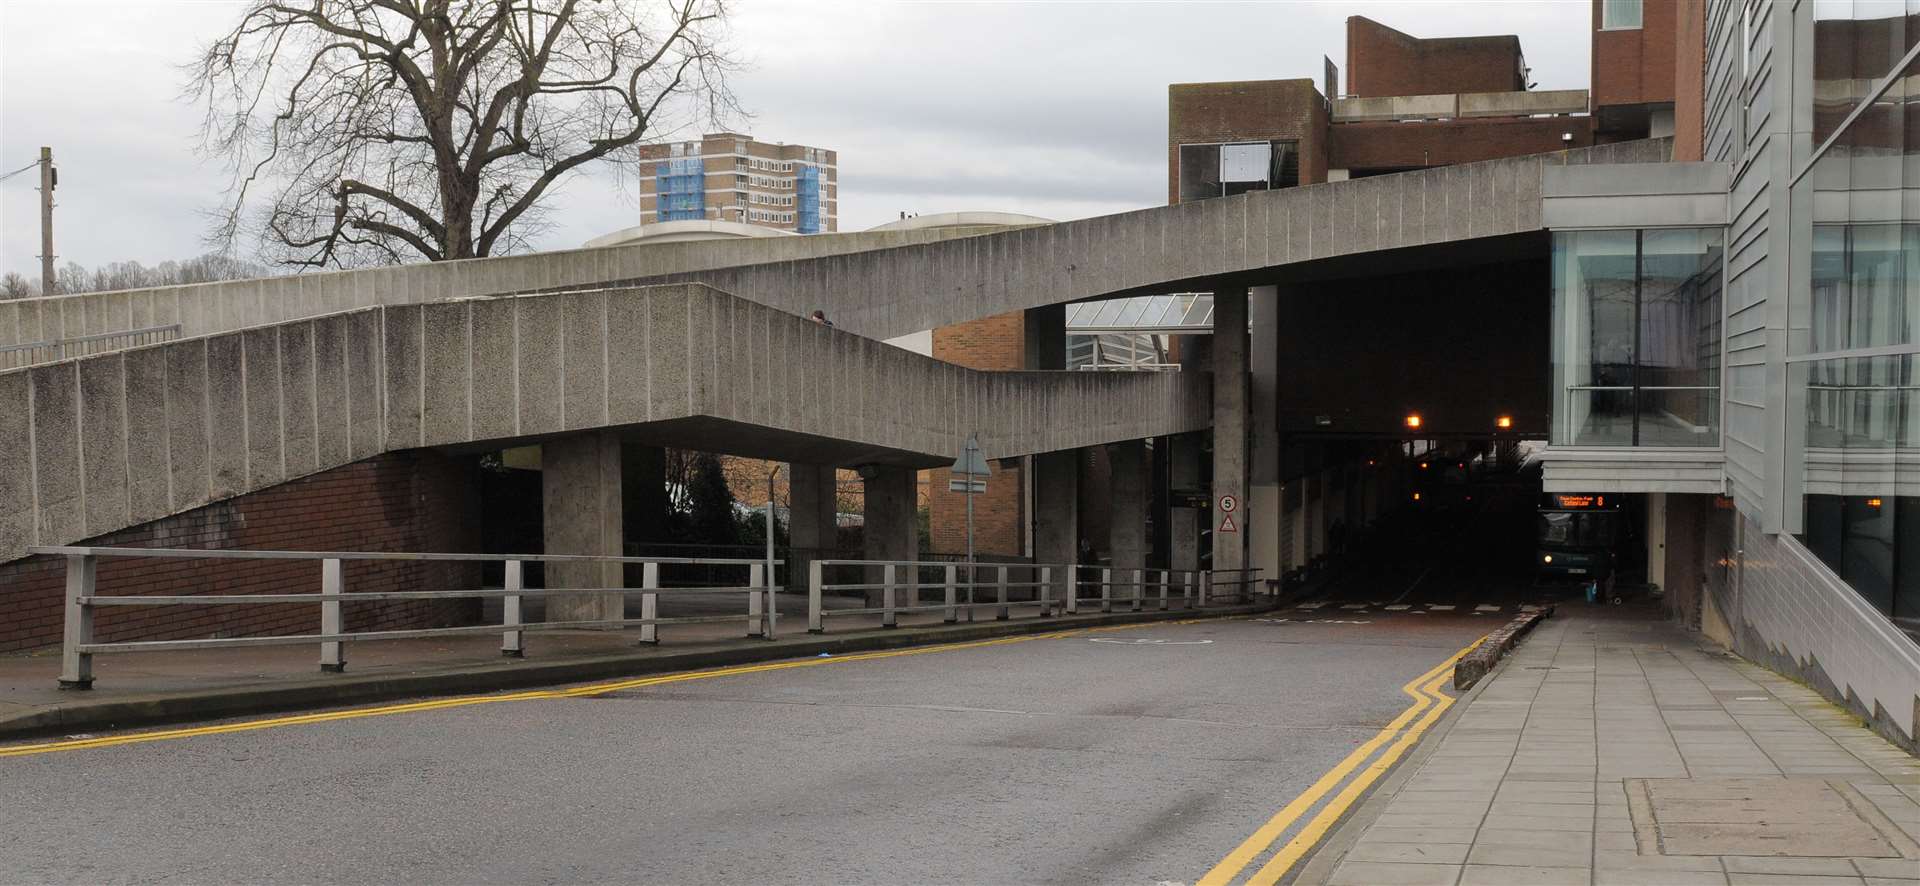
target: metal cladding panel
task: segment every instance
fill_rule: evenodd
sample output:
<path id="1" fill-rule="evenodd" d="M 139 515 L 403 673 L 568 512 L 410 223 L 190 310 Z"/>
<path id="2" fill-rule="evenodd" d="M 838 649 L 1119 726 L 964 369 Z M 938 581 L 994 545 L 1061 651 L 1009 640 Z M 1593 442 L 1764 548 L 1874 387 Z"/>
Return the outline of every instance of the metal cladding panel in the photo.
<path id="1" fill-rule="evenodd" d="M 127 509 L 124 520 L 137 524 L 164 516 L 172 510 L 169 491 L 168 435 L 164 431 L 167 425 L 167 387 L 166 350 L 159 346 L 128 351 L 125 355 L 125 452 L 127 476 Z"/>
<path id="2" fill-rule="evenodd" d="M 470 301 L 427 304 L 421 307 L 423 328 L 423 442 L 430 445 L 468 440 L 471 427 L 469 362 L 472 354 L 468 312 Z"/>
<path id="3" fill-rule="evenodd" d="M 98 534 L 125 526 L 127 515 L 126 415 L 124 363 L 121 354 L 110 354 L 78 360 L 82 474 L 85 524 L 88 534 Z"/>

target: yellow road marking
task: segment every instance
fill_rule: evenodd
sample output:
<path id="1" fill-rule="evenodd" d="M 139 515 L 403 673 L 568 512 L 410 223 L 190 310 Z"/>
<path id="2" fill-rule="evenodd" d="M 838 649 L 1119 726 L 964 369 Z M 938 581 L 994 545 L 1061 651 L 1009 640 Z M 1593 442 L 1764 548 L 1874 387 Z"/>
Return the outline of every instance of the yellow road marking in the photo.
<path id="1" fill-rule="evenodd" d="M 540 690 L 508 694 L 446 698 L 409 703 L 262 719 L 208 726 L 59 741 L 0 748 L 0 758 L 22 756 L 244 732 L 333 721 L 446 709 L 502 702 L 586 697 L 622 690 L 678 682 L 823 665 L 981 648 L 1037 640 L 1066 638 L 1080 633 L 1195 623 L 1206 619 L 1099 627 L 894 650 L 792 660 L 756 665 L 676 673 L 558 690 Z"/>
<path id="2" fill-rule="evenodd" d="M 1482 642 L 1483 638 L 1475 641 L 1401 687 L 1402 692 L 1414 699 L 1411 705 L 1285 806 L 1197 881 L 1195 886 L 1222 886 L 1232 881 L 1249 864 L 1272 845 L 1296 820 L 1370 757 L 1380 747 L 1394 737 L 1424 710 L 1437 703 L 1440 711 L 1451 704 L 1452 698 L 1426 688 L 1446 679 L 1447 669 Z M 1400 738 L 1404 744 L 1415 738 L 1431 723 L 1431 713 Z M 1257 882 L 1275 863 L 1270 861 L 1250 882 Z M 1283 854 L 1297 842 L 1297 838 L 1281 850 Z M 1343 791 L 1339 797 L 1347 797 L 1349 792 Z M 1285 872 L 1284 866 L 1275 875 Z"/>

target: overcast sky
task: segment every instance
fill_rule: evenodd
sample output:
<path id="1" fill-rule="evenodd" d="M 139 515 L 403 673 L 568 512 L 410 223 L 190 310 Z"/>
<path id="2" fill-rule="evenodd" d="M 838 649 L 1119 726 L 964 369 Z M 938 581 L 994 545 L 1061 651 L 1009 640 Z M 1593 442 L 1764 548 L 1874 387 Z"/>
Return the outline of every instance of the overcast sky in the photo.
<path id="1" fill-rule="evenodd" d="M 735 87 L 753 119 L 730 122 L 762 139 L 815 145 L 840 152 L 840 230 L 861 230 L 908 212 L 998 208 L 1069 220 L 1165 202 L 1166 86 L 1176 82 L 1319 77 L 1323 53 L 1345 68 L 1344 19 L 1359 13 L 1420 37 L 1518 33 L 1539 89 L 1586 88 L 1589 0 L 1343 2 L 854 2 L 850 0 L 736 0 L 734 40 L 749 66 Z M 239 14 L 241 0 L 0 0 L 0 174 L 33 162 L 39 145 L 52 145 L 61 174 L 56 221 L 56 254 L 88 266 L 129 259 L 150 264 L 203 252 L 201 211 L 217 203 L 222 176 L 194 153 L 195 111 L 178 99 L 183 79 L 177 67 Z M 638 223 L 634 196 L 599 174 L 577 176 L 550 198 L 556 224 L 541 248 L 569 248 L 601 233 Z M 35 275 L 38 249 L 37 178 L 29 172 L 0 183 L 0 268 Z"/>

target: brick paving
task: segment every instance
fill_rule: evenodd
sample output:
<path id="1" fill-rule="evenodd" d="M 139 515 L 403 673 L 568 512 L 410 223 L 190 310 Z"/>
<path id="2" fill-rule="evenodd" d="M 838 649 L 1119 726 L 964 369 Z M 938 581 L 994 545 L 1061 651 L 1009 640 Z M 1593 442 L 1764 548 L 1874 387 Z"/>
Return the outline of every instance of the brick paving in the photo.
<path id="1" fill-rule="evenodd" d="M 1598 609 L 1574 604 L 1546 623 L 1460 712 L 1459 718 L 1353 842 L 1334 859 L 1317 859 L 1301 872 L 1301 883 L 1323 879 L 1336 886 L 1528 884 L 1534 886 L 1819 884 L 1829 886 L 1920 882 L 1920 763 L 1803 685 L 1709 648 L 1653 612 Z"/>

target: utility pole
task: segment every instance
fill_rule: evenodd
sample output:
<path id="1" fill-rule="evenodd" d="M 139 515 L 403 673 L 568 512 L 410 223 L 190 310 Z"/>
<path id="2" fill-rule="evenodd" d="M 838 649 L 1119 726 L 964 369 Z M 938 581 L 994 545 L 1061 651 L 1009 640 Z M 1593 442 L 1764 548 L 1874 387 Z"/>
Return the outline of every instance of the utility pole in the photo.
<path id="1" fill-rule="evenodd" d="M 57 176 L 52 163 L 51 147 L 41 146 L 40 154 L 41 236 L 42 296 L 55 295 L 55 257 L 53 243 L 53 191 L 57 184 Z"/>

